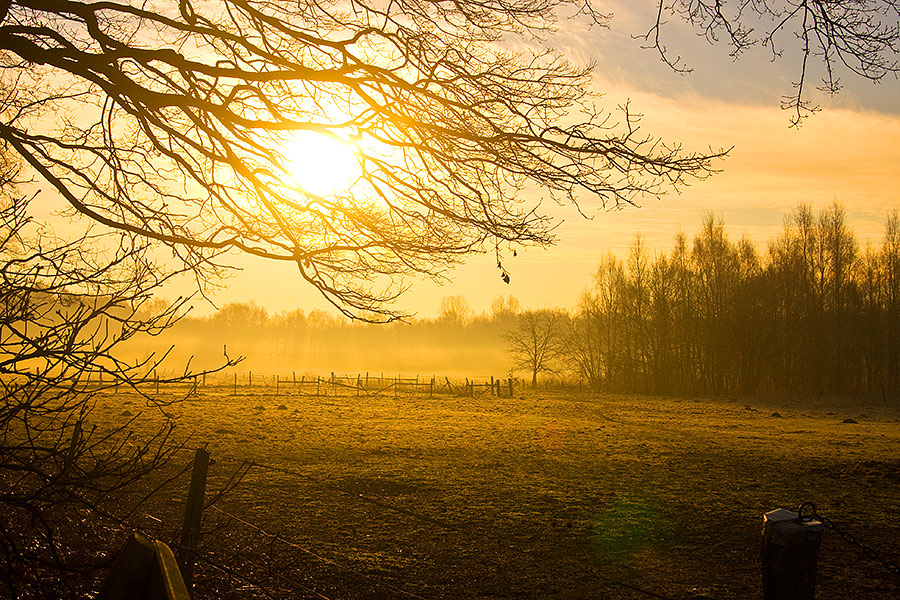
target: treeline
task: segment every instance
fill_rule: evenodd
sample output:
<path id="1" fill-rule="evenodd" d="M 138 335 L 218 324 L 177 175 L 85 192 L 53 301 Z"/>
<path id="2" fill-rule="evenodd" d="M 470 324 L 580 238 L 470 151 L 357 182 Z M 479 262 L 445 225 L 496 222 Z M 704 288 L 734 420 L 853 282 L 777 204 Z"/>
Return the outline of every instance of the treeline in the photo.
<path id="1" fill-rule="evenodd" d="M 900 216 L 895 212 L 888 217 L 881 245 L 861 247 L 847 223 L 844 209 L 837 203 L 817 213 L 803 204 L 786 217 L 783 230 L 762 254 L 748 238 L 731 242 L 721 221 L 707 215 L 698 234 L 691 241 L 679 234 L 671 251 L 650 254 L 638 236 L 625 259 L 607 256 L 597 270 L 592 287 L 582 298 L 575 312 L 559 328 L 555 358 L 597 389 L 665 394 L 741 394 L 774 393 L 807 396 L 896 397 L 900 383 Z"/>
<path id="2" fill-rule="evenodd" d="M 513 296 L 496 298 L 487 314 L 475 315 L 462 295 L 445 297 L 438 317 L 382 326 L 358 323 L 317 310 L 270 313 L 254 303 L 229 304 L 207 318 L 185 318 L 163 336 L 154 352 L 174 344 L 173 363 L 185 362 L 191 356 L 194 369 L 221 363 L 223 345 L 231 357 L 247 356 L 242 368 L 262 371 L 411 373 L 468 376 L 507 376 L 512 371 L 533 382 L 546 376 L 609 391 L 683 395 L 754 394 L 895 398 L 900 394 L 900 215 L 888 215 L 882 242 L 863 248 L 848 225 L 844 209 L 836 203 L 818 212 L 803 204 L 786 216 L 783 230 L 762 249 L 747 238 L 729 240 L 723 221 L 707 215 L 693 238 L 679 233 L 670 251 L 649 251 L 639 235 L 625 257 L 605 256 L 575 309 L 524 310 Z"/>

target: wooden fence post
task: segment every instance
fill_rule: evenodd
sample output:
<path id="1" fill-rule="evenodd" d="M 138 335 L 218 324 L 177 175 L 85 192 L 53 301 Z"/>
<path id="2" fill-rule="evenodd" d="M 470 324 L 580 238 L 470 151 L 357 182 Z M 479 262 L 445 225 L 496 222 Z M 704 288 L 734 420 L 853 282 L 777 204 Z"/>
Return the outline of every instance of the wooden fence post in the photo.
<path id="1" fill-rule="evenodd" d="M 279 376 L 277 375 L 275 376 L 276 382 L 276 388 L 275 395 L 277 396 L 279 394 L 280 380 Z"/>
<path id="2" fill-rule="evenodd" d="M 78 446 L 81 444 L 82 438 L 82 421 L 80 418 L 75 424 L 69 448 L 66 457 L 66 464 L 64 469 L 74 466 L 75 458 Z"/>
<path id="3" fill-rule="evenodd" d="M 511 377 L 508 379 L 509 391 L 509 397 L 512 398 L 513 396 L 513 380 Z"/>
<path id="4" fill-rule="evenodd" d="M 778 509 L 765 513 L 763 519 L 763 533 L 762 556 L 764 600 L 813 600 L 815 595 L 816 565 L 824 525 L 814 518 L 816 508 L 812 505 L 812 517 L 802 518 L 803 509 L 812 503 L 801 505 L 799 513 L 783 509 Z"/>
<path id="5" fill-rule="evenodd" d="M 196 550 L 199 540 L 201 521 L 210 454 L 203 448 L 197 448 L 195 455 L 190 486 L 185 510 L 181 541 L 178 551 L 178 562 L 184 582 L 189 590 L 191 586 L 194 565 L 196 558 Z"/>
<path id="6" fill-rule="evenodd" d="M 235 371 L 234 376 L 234 380 L 233 395 L 237 396 L 237 374 Z"/>
<path id="7" fill-rule="evenodd" d="M 138 598 L 145 600 L 190 600 L 190 596 L 181 575 L 173 553 L 167 545 L 159 541 L 153 541 L 140 534 L 132 534 L 118 555 L 99 593 L 99 600 L 134 600 Z"/>

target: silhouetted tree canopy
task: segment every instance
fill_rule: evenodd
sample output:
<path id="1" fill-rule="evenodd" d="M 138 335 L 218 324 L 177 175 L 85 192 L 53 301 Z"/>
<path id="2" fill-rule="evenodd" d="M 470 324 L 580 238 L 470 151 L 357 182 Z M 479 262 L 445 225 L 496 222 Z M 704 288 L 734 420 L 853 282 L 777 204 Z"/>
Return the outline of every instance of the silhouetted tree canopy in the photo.
<path id="1" fill-rule="evenodd" d="M 674 15 L 690 24 L 711 43 L 725 43 L 732 56 L 737 57 L 753 46 L 761 46 L 770 50 L 774 59 L 786 57 L 797 62 L 792 92 L 783 96 L 782 107 L 793 112 L 792 124 L 797 125 L 808 115 L 818 110 L 818 106 L 809 99 L 810 73 L 822 72 L 820 90 L 830 94 L 836 94 L 842 87 L 840 79 L 842 71 L 877 82 L 886 76 L 900 72 L 900 3 L 895 0 L 781 0 L 761 2 L 757 0 L 658 0 L 656 21 L 644 37 L 667 64 L 677 71 L 685 72 L 691 70 L 679 56 L 677 48 L 670 50 L 665 43 L 664 36 L 667 15 Z"/>
<path id="2" fill-rule="evenodd" d="M 579 195 L 603 205 L 620 205 L 709 174 L 714 154 L 694 154 L 640 133 L 626 105 L 609 113 L 596 107 L 597 98 L 587 91 L 590 69 L 572 64 L 558 51 L 534 39 L 553 30 L 559 12 L 579 12 L 599 25 L 606 19 L 580 0 L 340 2 L 308 0 L 294 3 L 223 0 L 218 2 L 140 3 L 17 0 L 0 5 L 3 96 L 0 139 L 34 176 L 49 182 L 73 210 L 113 230 L 163 243 L 207 280 L 231 251 L 295 264 L 300 275 L 344 312 L 376 319 L 393 317 L 390 304 L 404 288 L 404 276 L 415 273 L 437 276 L 467 254 L 505 249 L 508 244 L 546 244 L 552 241 L 551 223 L 520 195 L 530 185 L 561 202 L 575 201 Z M 292 179 L 290 144 L 319 145 L 324 138 L 351 145 L 358 171 L 348 188 L 323 193 Z"/>

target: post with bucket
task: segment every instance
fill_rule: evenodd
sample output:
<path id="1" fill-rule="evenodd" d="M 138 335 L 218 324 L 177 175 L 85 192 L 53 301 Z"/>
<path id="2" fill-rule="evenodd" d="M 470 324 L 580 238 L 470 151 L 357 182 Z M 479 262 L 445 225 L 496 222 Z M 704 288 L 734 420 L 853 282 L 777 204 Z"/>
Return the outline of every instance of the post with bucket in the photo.
<path id="1" fill-rule="evenodd" d="M 815 505 L 809 501 L 799 507 L 798 512 L 782 509 L 771 510 L 763 515 L 762 563 L 763 573 L 764 600 L 815 600 L 816 564 L 821 542 L 824 525 L 818 520 Z"/>

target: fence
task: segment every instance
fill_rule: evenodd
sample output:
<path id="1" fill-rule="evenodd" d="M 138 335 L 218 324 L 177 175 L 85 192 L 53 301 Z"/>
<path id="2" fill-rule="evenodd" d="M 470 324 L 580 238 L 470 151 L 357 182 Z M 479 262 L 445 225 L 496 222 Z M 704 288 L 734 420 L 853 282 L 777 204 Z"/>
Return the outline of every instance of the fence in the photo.
<path id="1" fill-rule="evenodd" d="M 222 493 L 212 500 L 204 501 L 208 466 L 214 463 L 205 449 L 201 448 L 194 453 L 193 467 L 185 511 L 177 564 L 171 550 L 162 542 L 149 542 L 153 548 L 166 557 L 167 572 L 163 569 L 164 581 L 171 583 L 168 595 L 161 595 L 158 585 L 143 595 L 133 596 L 104 595 L 107 589 L 132 589 L 147 581 L 146 564 L 140 568 L 133 568 L 134 540 L 147 542 L 142 534 L 133 534 L 116 564 L 125 563 L 125 567 L 113 567 L 99 600 L 120 600 L 136 598 L 140 600 L 190 600 L 189 592 L 195 561 L 226 573 L 230 579 L 244 582 L 248 589 L 256 587 L 265 595 L 270 596 L 265 587 L 251 577 L 239 573 L 237 569 L 221 563 L 208 553 L 198 549 L 205 512 L 213 512 L 226 519 L 226 525 L 236 525 L 265 538 L 268 555 L 260 555 L 257 563 L 245 556 L 240 559 L 252 567 L 268 571 L 268 576 L 279 580 L 283 586 L 325 600 L 332 600 L 334 596 L 326 596 L 316 589 L 314 580 L 296 578 L 271 566 L 272 554 L 273 547 L 277 544 L 302 553 L 345 574 L 354 576 L 368 584 L 371 597 L 381 597 L 389 591 L 392 596 L 422 600 L 428 598 L 379 574 L 366 572 L 337 560 L 279 533 L 271 531 L 238 514 L 222 509 L 215 504 Z M 332 492 L 386 511 L 398 513 L 427 525 L 449 532 L 464 531 L 462 525 L 421 513 L 407 506 L 398 506 L 368 494 L 334 485 L 326 485 Z M 275 472 L 309 482 L 311 475 L 289 468 L 225 456 L 216 460 L 237 463 L 238 482 L 252 469 Z M 607 581 L 602 585 L 623 587 L 649 597 L 672 599 L 646 590 L 629 582 L 634 575 L 626 575 L 620 579 Z M 490 539 L 501 549 L 523 555 L 530 555 L 533 549 L 521 543 L 495 537 Z M 152 577 L 159 579 L 159 573 L 154 573 Z M 184 447 L 178 447 L 182 451 L 189 451 Z"/>
<path id="2" fill-rule="evenodd" d="M 289 375 L 255 373 L 251 371 L 240 373 L 236 372 L 206 373 L 185 379 L 183 374 L 175 372 L 167 376 L 164 372 L 153 371 L 139 383 L 144 391 L 148 388 L 158 395 L 162 390 L 173 387 L 194 394 L 203 389 L 230 391 L 232 395 L 249 394 L 256 390 L 272 395 L 338 396 L 425 395 L 447 394 L 470 397 L 478 395 L 491 395 L 511 398 L 522 385 L 517 378 L 492 377 L 481 380 L 468 378 L 452 380 L 448 377 L 420 377 L 386 376 L 382 373 L 337 374 L 332 371 L 327 378 L 319 375 L 293 372 Z M 91 382 L 95 387 L 111 387 L 116 393 L 119 389 L 118 383 L 103 380 L 102 374 Z"/>

